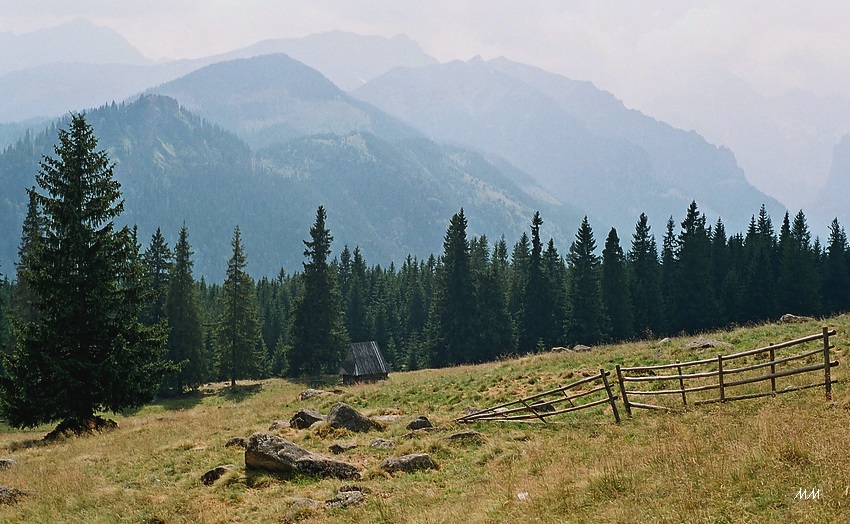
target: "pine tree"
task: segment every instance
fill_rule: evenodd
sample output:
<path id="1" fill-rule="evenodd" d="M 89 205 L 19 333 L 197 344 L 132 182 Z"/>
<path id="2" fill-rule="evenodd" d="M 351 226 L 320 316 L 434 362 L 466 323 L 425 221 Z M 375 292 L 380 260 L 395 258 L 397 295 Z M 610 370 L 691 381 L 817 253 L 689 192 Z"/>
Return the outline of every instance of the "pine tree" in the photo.
<path id="1" fill-rule="evenodd" d="M 779 301 L 781 309 L 785 312 L 803 315 L 813 315 L 821 313 L 820 283 L 817 272 L 817 264 L 811 241 L 811 237 L 804 213 L 800 210 L 795 216 L 792 225 L 787 212 L 784 218 L 780 234 L 779 245 L 780 262 L 778 275 Z"/>
<path id="2" fill-rule="evenodd" d="M 778 258 L 776 246 L 777 242 L 772 222 L 764 206 L 762 206 L 757 219 L 753 218 L 745 238 L 744 255 L 744 274 L 745 294 L 747 298 L 745 305 L 745 319 L 749 321 L 759 321 L 774 317 L 778 310 L 778 303 L 776 289 Z"/>
<path id="3" fill-rule="evenodd" d="M 22 326 L 15 351 L 4 362 L 5 374 L 0 382 L 0 411 L 10 424 L 22 428 L 60 420 L 77 425 L 93 419 L 97 411 L 117 411 L 139 406 L 152 399 L 165 374 L 172 369 L 165 360 L 165 334 L 160 326 L 146 327 L 138 321 L 140 310 L 150 297 L 150 289 L 144 285 L 144 269 L 131 231 L 126 226 L 116 231 L 113 222 L 123 210 L 119 183 L 113 179 L 113 168 L 105 152 L 96 150 L 97 140 L 83 115 L 73 115 L 68 130 L 59 130 L 59 143 L 54 149 L 56 157 L 45 157 L 35 178 L 43 194 L 33 188 L 29 192 L 38 210 L 41 233 L 29 247 L 20 266 L 32 294 L 38 318 Z"/>
<path id="4" fill-rule="evenodd" d="M 569 280 L 569 294 L 571 317 L 568 331 L 571 342 L 585 344 L 594 344 L 604 339 L 607 334 L 605 328 L 607 323 L 602 302 L 599 271 L 600 265 L 600 257 L 595 254 L 596 246 L 591 227 L 586 215 L 576 235 L 576 240 L 571 244 L 568 256 Z"/>
<path id="5" fill-rule="evenodd" d="M 631 295 L 633 300 L 635 320 L 635 329 L 638 334 L 645 336 L 662 333 L 664 328 L 663 301 L 661 291 L 661 268 L 659 264 L 657 246 L 654 235 L 651 234 L 647 216 L 642 213 L 635 227 L 628 258 L 630 270 Z"/>
<path id="6" fill-rule="evenodd" d="M 9 318 L 11 286 L 7 278 L 0 271 L 0 353 L 8 353 L 11 347 L 12 339 L 11 326 Z"/>
<path id="7" fill-rule="evenodd" d="M 850 264 L 848 264 L 848 242 L 846 232 L 835 218 L 829 226 L 829 236 L 823 263 L 823 281 L 822 294 L 826 314 L 832 314 L 846 310 L 850 305 Z"/>
<path id="8" fill-rule="evenodd" d="M 532 219 L 531 230 L 531 250 L 528 262 L 524 293 L 522 301 L 523 305 L 519 319 L 519 348 L 521 352 L 529 352 L 534 350 L 540 345 L 547 348 L 553 347 L 562 332 L 563 317 L 558 310 L 557 290 L 562 280 L 557 281 L 559 274 L 550 275 L 544 263 L 543 248 L 539 230 L 543 222 L 538 211 Z M 556 272 L 555 260 L 551 272 Z M 549 257 L 558 257 L 556 252 Z"/>
<path id="9" fill-rule="evenodd" d="M 303 263 L 304 271 L 303 275 L 304 287 L 294 306 L 291 334 L 291 350 L 288 358 L 290 374 L 295 376 L 310 375 L 317 375 L 323 371 L 327 372 L 336 371 L 344 355 L 348 339 L 343 318 L 342 301 L 336 279 L 328 262 L 333 238 L 325 224 L 327 216 L 324 208 L 319 206 L 314 224 L 310 230 L 311 241 L 304 241 L 306 248 L 303 255 L 309 260 Z"/>
<path id="10" fill-rule="evenodd" d="M 23 224 L 21 240 L 18 251 L 19 260 L 16 266 L 17 276 L 17 282 L 11 300 L 12 317 L 22 324 L 34 322 L 38 319 L 38 309 L 26 276 L 29 268 L 27 261 L 35 250 L 40 239 L 44 233 L 43 218 L 40 213 L 37 202 L 35 192 L 30 192 L 27 212 Z"/>
<path id="11" fill-rule="evenodd" d="M 147 278 L 154 294 L 153 300 L 143 311 L 141 319 L 145 324 L 150 325 L 163 321 L 166 317 L 165 306 L 173 255 L 158 227 L 151 239 L 150 244 L 143 257 L 146 269 Z"/>
<path id="12" fill-rule="evenodd" d="M 705 223 L 705 216 L 699 212 L 696 202 L 691 202 L 677 241 L 678 249 L 674 269 L 674 286 L 672 292 L 672 303 L 674 307 L 673 318 L 675 329 L 693 332 L 713 327 L 717 321 L 718 311 L 715 294 L 712 284 L 710 259 L 711 239 Z"/>
<path id="13" fill-rule="evenodd" d="M 171 361 L 182 366 L 172 379 L 177 393 L 182 393 L 184 388 L 195 389 L 202 384 L 209 374 L 209 362 L 205 352 L 201 313 L 192 271 L 193 264 L 191 247 L 188 241 L 188 229 L 184 223 L 180 231 L 178 241 L 175 247 L 175 259 L 171 270 L 164 309 L 169 328 L 168 343 L 168 356 Z"/>
<path id="14" fill-rule="evenodd" d="M 467 222 L 462 208 L 459 213 L 453 214 L 444 239 L 444 251 L 437 269 L 437 279 L 434 297 L 429 315 L 428 343 L 430 364 L 434 367 L 441 367 L 466 361 L 473 352 L 473 325 L 474 291 L 471 275 L 469 242 L 467 238 Z"/>
<path id="15" fill-rule="evenodd" d="M 615 340 L 628 340 L 634 336 L 634 315 L 632 302 L 629 290 L 629 285 L 625 262 L 625 256 L 620 245 L 616 229 L 612 227 L 606 240 L 602 255 L 602 270 L 601 283 L 602 301 L 610 322 L 610 336 Z"/>
<path id="16" fill-rule="evenodd" d="M 220 299 L 222 309 L 222 313 L 218 320 L 217 327 L 219 358 L 219 374 L 229 379 L 231 386 L 236 386 L 236 380 L 258 376 L 261 370 L 263 357 L 256 294 L 253 280 L 245 271 L 247 259 L 241 239 L 241 234 L 238 226 L 236 226 L 231 244 L 233 253 L 229 261 Z"/>

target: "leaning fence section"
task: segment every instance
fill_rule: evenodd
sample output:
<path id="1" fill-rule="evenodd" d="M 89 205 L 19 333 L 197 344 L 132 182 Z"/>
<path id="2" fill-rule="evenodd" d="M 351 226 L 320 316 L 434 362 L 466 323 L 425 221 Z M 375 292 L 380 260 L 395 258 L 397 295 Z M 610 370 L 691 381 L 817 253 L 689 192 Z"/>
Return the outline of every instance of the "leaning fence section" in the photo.
<path id="1" fill-rule="evenodd" d="M 621 422 L 616 402 L 617 398 L 614 394 L 608 379 L 610 372 L 601 369 L 599 373 L 564 386 L 482 410 L 458 418 L 456 422 L 493 421 L 503 422 L 508 421 L 531 422 L 537 421 L 547 423 L 547 419 L 551 417 L 598 406 L 610 405 L 616 422 Z"/>
<path id="2" fill-rule="evenodd" d="M 831 385 L 836 382 L 831 376 L 831 369 L 839 364 L 831 359 L 832 345 L 829 338 L 837 333 L 824 327 L 821 333 L 769 346 L 728 355 L 718 355 L 712 358 L 662 365 L 631 367 L 616 366 L 617 379 L 626 413 L 630 416 L 632 408 L 675 410 L 680 406 L 697 405 L 762 397 L 817 387 L 824 387 L 826 398 L 831 400 Z"/>

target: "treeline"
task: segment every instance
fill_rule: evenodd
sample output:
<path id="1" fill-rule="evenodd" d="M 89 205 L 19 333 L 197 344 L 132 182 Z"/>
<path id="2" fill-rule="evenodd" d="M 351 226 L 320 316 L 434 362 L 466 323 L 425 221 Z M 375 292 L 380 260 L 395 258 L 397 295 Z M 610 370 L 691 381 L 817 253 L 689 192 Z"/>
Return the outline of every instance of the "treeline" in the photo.
<path id="1" fill-rule="evenodd" d="M 396 371 L 479 362 L 561 346 L 601 343 L 706 330 L 722 326 L 774 319 L 785 312 L 815 316 L 832 314 L 850 308 L 850 253 L 844 228 L 834 219 L 826 246 L 813 239 L 803 212 L 784 216 L 778 232 L 763 206 L 745 232 L 728 235 L 721 219 L 710 226 L 694 202 L 678 226 L 671 216 L 659 242 L 642 213 L 627 241 L 611 228 L 599 254 L 594 233 L 586 217 L 564 255 L 551 240 L 543 241 L 539 212 L 532 218 L 530 228 L 515 245 L 467 235 L 467 220 L 462 209 L 451 218 L 444 240 L 443 254 L 422 260 L 409 256 L 398 266 L 369 265 L 358 248 L 345 247 L 331 260 L 332 235 L 325 225 L 325 210 L 320 207 L 305 247 L 303 270 L 254 281 L 247 272 L 248 261 L 237 226 L 224 284 L 194 280 L 188 229 L 184 226 L 173 250 L 157 230 L 146 249 L 139 249 L 155 299 L 143 310 L 142 322 L 167 325 L 169 360 L 182 366 L 164 388 L 180 392 L 210 380 L 309 375 L 335 372 L 349 341 L 376 340 Z M 26 282 L 5 280 L 0 287 L 0 342 L 9 348 L 14 341 L 8 318 L 27 316 Z M 26 249 L 27 224 L 20 249 Z"/>

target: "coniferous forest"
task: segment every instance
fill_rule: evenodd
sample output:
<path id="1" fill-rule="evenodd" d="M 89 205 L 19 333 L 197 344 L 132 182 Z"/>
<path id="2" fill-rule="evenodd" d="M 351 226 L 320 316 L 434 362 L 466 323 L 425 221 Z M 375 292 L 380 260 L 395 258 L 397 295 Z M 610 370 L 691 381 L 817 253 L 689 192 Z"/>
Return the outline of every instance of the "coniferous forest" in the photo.
<path id="1" fill-rule="evenodd" d="M 318 207 L 313 228 L 305 232 L 303 269 L 255 281 L 250 275 L 250 253 L 245 251 L 238 224 L 233 231 L 225 282 L 211 283 L 193 278 L 192 232 L 184 225 L 175 246 L 169 246 L 159 230 L 147 242 L 121 232 L 125 260 L 111 261 L 119 275 L 139 265 L 145 292 L 134 291 L 141 326 L 133 325 L 133 333 L 159 333 L 172 366 L 159 391 L 181 393 L 213 380 L 237 380 L 275 376 L 311 376 L 335 372 L 349 341 L 377 340 L 395 371 L 480 362 L 558 347 L 698 332 L 733 324 L 755 323 L 778 318 L 783 313 L 812 316 L 833 314 L 850 308 L 850 253 L 844 228 L 834 219 L 825 244 L 812 236 L 803 211 L 783 217 L 778 227 L 763 207 L 753 216 L 746 232 L 728 233 L 721 219 L 710 225 L 694 201 L 679 222 L 670 217 L 659 238 L 642 213 L 631 232 L 608 230 L 599 236 L 585 217 L 569 246 L 558 246 L 544 235 L 545 219 L 538 213 L 529 218 L 529 229 L 513 247 L 502 238 L 469 237 L 463 208 L 449 218 L 442 252 L 423 259 L 409 256 L 399 264 L 370 265 L 358 247 L 334 246 L 325 208 Z M 0 284 L 0 345 L 13 356 L 15 347 L 36 347 L 38 334 L 26 327 L 46 311 L 34 303 L 32 285 L 48 286 L 56 277 L 30 265 L 45 248 L 45 206 L 55 205 L 33 190 L 16 263 L 3 262 Z M 25 366 L 5 373 L 26 373 Z"/>

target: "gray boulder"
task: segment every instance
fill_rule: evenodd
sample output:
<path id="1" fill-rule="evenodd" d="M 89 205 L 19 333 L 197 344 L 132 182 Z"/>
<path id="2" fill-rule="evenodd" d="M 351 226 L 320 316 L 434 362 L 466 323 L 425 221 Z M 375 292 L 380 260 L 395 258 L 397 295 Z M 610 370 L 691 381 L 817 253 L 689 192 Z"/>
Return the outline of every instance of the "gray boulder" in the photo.
<path id="1" fill-rule="evenodd" d="M 246 469 L 258 469 L 285 474 L 300 474 L 319 477 L 330 477 L 342 479 L 360 479 L 360 473 L 357 466 L 328 457 L 311 452 L 287 440 L 277 436 L 265 433 L 255 433 L 249 438 L 245 453 Z"/>
<path id="2" fill-rule="evenodd" d="M 371 441 L 368 447 L 379 449 L 389 449 L 394 448 L 396 444 L 394 441 L 379 438 Z"/>
<path id="3" fill-rule="evenodd" d="M 324 416 L 317 412 L 309 409 L 299 409 L 290 420 L 289 423 L 292 428 L 299 429 L 306 429 L 310 427 L 314 424 L 325 420 Z"/>
<path id="4" fill-rule="evenodd" d="M 16 465 L 16 461 L 13 459 L 0 459 L 0 470 L 5 470 L 10 468 Z"/>
<path id="5" fill-rule="evenodd" d="M 419 416 L 408 424 L 406 428 L 410 430 L 415 430 L 434 427 L 428 418 L 424 416 Z"/>
<path id="6" fill-rule="evenodd" d="M 338 442 L 329 446 L 330 451 L 335 454 L 340 454 L 358 447 L 357 443 L 349 442 Z"/>
<path id="7" fill-rule="evenodd" d="M 323 390 L 314 389 L 310 388 L 301 392 L 299 395 L 299 399 L 302 401 L 318 396 L 327 392 Z"/>
<path id="8" fill-rule="evenodd" d="M 338 429 L 345 429 L 354 432 L 366 432 L 380 427 L 377 424 L 367 417 L 352 407 L 344 403 L 336 403 L 331 409 L 326 419 L 328 426 Z"/>
<path id="9" fill-rule="evenodd" d="M 440 469 L 428 454 L 412 454 L 399 457 L 391 457 L 384 460 L 380 465 L 380 469 L 388 473 L 394 473 L 400 471 L 409 473 L 420 470 L 433 469 Z"/>
<path id="10" fill-rule="evenodd" d="M 325 507 L 329 509 L 334 508 L 346 508 L 360 504 L 365 500 L 365 495 L 363 490 L 358 486 L 342 486 L 334 497 L 325 501 Z"/>
<path id="11" fill-rule="evenodd" d="M 226 442 L 225 447 L 232 447 L 234 446 L 244 448 L 246 447 L 246 440 L 241 437 L 233 437 Z"/>

